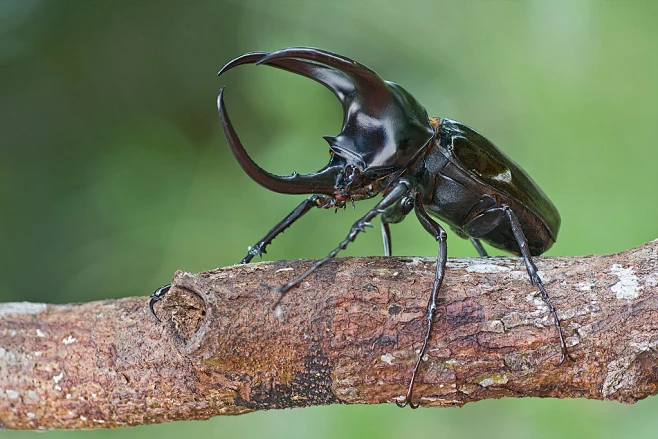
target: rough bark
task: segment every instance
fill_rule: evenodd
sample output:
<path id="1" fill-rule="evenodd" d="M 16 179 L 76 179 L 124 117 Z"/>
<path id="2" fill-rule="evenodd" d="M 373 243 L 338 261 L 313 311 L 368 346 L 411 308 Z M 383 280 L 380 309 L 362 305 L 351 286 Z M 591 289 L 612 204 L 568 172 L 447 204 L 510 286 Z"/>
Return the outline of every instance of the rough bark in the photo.
<path id="1" fill-rule="evenodd" d="M 270 308 L 277 295 L 261 284 L 281 284 L 309 267 L 312 261 L 279 261 L 229 267 L 198 274 L 178 272 L 173 281 L 174 287 L 155 308 L 164 323 L 159 325 L 149 314 L 146 297 L 67 305 L 7 304 L 0 306 L 0 423 L 7 428 L 22 429 L 118 427 L 183 419 L 202 419 L 221 414 L 238 414 L 263 409 L 342 403 L 389 403 L 404 394 L 425 328 L 425 310 L 434 274 L 434 258 L 374 258 L 336 258 L 286 296 L 278 313 Z M 605 399 L 631 403 L 658 392 L 658 241 L 622 253 L 604 256 L 536 258 L 536 264 L 560 316 L 570 350 L 576 361 L 555 367 L 560 352 L 552 319 L 536 288 L 531 285 L 519 258 L 457 259 L 449 260 L 440 306 L 426 360 L 422 365 L 414 392 L 422 406 L 451 406 L 488 398 L 532 396 Z"/>

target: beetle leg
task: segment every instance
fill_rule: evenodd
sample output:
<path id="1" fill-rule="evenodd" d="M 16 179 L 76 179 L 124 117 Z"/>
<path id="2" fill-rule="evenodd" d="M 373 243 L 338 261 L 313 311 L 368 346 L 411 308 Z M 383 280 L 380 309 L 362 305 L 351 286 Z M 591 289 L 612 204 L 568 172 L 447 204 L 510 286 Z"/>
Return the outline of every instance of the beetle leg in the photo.
<path id="1" fill-rule="evenodd" d="M 224 87 L 219 92 L 217 103 L 218 110 L 225 135 L 230 148 L 244 171 L 256 182 L 266 188 L 276 192 L 288 194 L 322 194 L 333 195 L 335 191 L 335 182 L 342 169 L 330 160 L 329 164 L 318 171 L 311 174 L 299 174 L 294 172 L 289 176 L 279 176 L 268 172 L 258 166 L 247 153 L 234 128 L 227 113 L 224 100 Z"/>
<path id="2" fill-rule="evenodd" d="M 246 256 L 242 259 L 241 264 L 245 264 L 250 262 L 254 256 L 262 256 L 263 253 L 266 253 L 265 249 L 272 241 L 278 235 L 300 218 L 313 207 L 329 207 L 335 203 L 335 200 L 321 195 L 312 195 L 295 208 L 294 210 L 278 223 L 260 240 L 250 248 Z"/>
<path id="3" fill-rule="evenodd" d="M 389 224 L 401 222 L 414 207 L 414 198 L 407 196 L 403 197 L 394 204 L 386 209 L 383 210 L 382 215 L 382 232 L 384 248 L 384 253 L 387 257 L 391 256 L 391 241 Z"/>
<path id="4" fill-rule="evenodd" d="M 544 287 L 535 265 L 532 259 L 528 243 L 517 216 L 509 206 L 505 204 L 497 204 L 486 209 L 481 215 L 487 214 L 490 221 L 487 225 L 487 229 L 493 228 L 492 224 L 497 224 L 506 217 L 510 225 L 513 234 L 518 246 L 532 284 L 538 287 L 543 300 L 547 305 L 552 315 L 559 339 L 561 350 L 561 357 L 556 366 L 560 365 L 568 358 L 573 361 L 575 361 L 568 351 L 568 349 L 562 331 L 559 318 L 557 312 L 550 299 Z M 478 230 L 477 217 L 471 223 L 470 232 L 472 233 L 477 229 L 480 233 L 485 232 L 485 229 Z M 490 214 L 497 214 L 501 214 L 499 218 L 493 218 Z M 466 228 L 470 228 L 467 224 Z"/>
<path id="5" fill-rule="evenodd" d="M 391 239 L 389 223 L 382 220 L 381 227 L 384 250 L 384 256 L 389 257 L 391 256 Z"/>
<path id="6" fill-rule="evenodd" d="M 438 242 L 438 252 L 435 276 L 432 292 L 428 303 L 427 314 L 427 327 L 425 337 L 423 343 L 413 370 L 406 396 L 402 401 L 395 401 L 399 407 L 404 407 L 408 405 L 413 409 L 418 408 L 419 404 L 415 404 L 411 401 L 413 393 L 413 388 L 416 376 L 418 372 L 420 364 L 425 353 L 430 337 L 433 324 L 433 320 L 436 313 L 438 300 L 438 294 L 444 277 L 447 258 L 447 235 L 444 229 L 428 215 L 421 202 L 421 194 L 416 194 L 415 210 L 416 214 L 421 224 Z"/>
<path id="7" fill-rule="evenodd" d="M 488 256 L 487 252 L 486 251 L 482 245 L 479 239 L 471 237 L 470 236 L 470 241 L 474 246 L 479 254 L 480 257 L 487 258 Z"/>
<path id="8" fill-rule="evenodd" d="M 350 242 L 354 241 L 357 235 L 361 232 L 365 232 L 365 227 L 372 227 L 370 221 L 406 195 L 409 190 L 409 183 L 403 180 L 397 183 L 389 193 L 367 213 L 364 216 L 354 223 L 348 235 L 341 243 L 324 258 L 318 261 L 304 273 L 295 279 L 280 287 L 274 288 L 281 293 L 273 305 L 273 309 L 277 307 L 287 292 L 293 287 L 297 285 L 329 260 L 337 255 L 340 251 L 345 249 Z"/>
<path id="9" fill-rule="evenodd" d="M 169 291 L 172 285 L 168 283 L 168 285 L 163 286 L 154 291 L 151 295 L 151 299 L 149 302 L 149 308 L 152 315 L 157 321 L 157 322 L 161 322 L 160 318 L 156 315 L 154 308 L 155 303 L 161 300 L 164 295 Z"/>
<path id="10" fill-rule="evenodd" d="M 552 304 L 550 298 L 545 290 L 537 269 L 532 260 L 527 240 L 522 230 L 520 222 L 510 207 L 504 204 L 498 206 L 506 215 L 511 225 L 511 229 L 518 244 L 528 273 L 532 283 L 539 288 L 541 295 L 553 317 L 555 325 L 558 335 L 561 348 L 561 357 L 556 366 L 561 365 L 568 357 L 571 361 L 575 361 L 568 351 L 566 343 L 564 339 L 559 319 L 555 308 Z"/>
<path id="11" fill-rule="evenodd" d="M 334 200 L 320 195 L 313 195 L 305 200 L 281 221 L 272 228 L 263 238 L 250 248 L 246 256 L 242 259 L 241 264 L 249 263 L 255 255 L 262 256 L 262 253 L 266 253 L 265 247 L 271 243 L 273 239 L 290 226 L 313 207 L 325 207 L 333 203 Z M 152 316 L 159 322 L 161 322 L 154 309 L 155 303 L 161 300 L 164 295 L 170 290 L 171 284 L 159 288 L 150 296 L 149 307 Z"/>

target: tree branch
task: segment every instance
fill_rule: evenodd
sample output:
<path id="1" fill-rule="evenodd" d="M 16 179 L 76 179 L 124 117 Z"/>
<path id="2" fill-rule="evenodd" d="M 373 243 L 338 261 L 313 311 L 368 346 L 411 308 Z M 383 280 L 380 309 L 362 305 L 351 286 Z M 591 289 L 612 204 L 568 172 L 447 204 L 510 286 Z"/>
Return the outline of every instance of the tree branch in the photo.
<path id="1" fill-rule="evenodd" d="M 425 310 L 434 274 L 434 258 L 369 258 L 333 259 L 284 298 L 280 314 L 270 309 L 278 293 L 262 288 L 262 284 L 280 285 L 309 267 L 312 261 L 283 261 L 234 266 L 197 274 L 177 272 L 172 289 L 155 308 L 165 324 L 159 324 L 149 315 L 146 297 L 66 305 L 18 303 L 0 305 L 0 424 L 7 428 L 22 429 L 119 427 L 183 419 L 202 419 L 221 414 L 239 414 L 254 410 L 340 403 L 385 403 L 404 394 L 425 327 Z M 440 307 L 426 361 L 422 365 L 414 392 L 423 406 L 451 406 L 488 398 L 532 396 L 539 397 L 579 397 L 632 403 L 658 391 L 658 240 L 620 254 L 603 256 L 536 258 L 536 264 L 560 316 L 570 350 L 577 361 L 554 367 L 561 353 L 552 319 L 536 288 L 530 284 L 521 258 L 455 259 L 449 261 Z"/>

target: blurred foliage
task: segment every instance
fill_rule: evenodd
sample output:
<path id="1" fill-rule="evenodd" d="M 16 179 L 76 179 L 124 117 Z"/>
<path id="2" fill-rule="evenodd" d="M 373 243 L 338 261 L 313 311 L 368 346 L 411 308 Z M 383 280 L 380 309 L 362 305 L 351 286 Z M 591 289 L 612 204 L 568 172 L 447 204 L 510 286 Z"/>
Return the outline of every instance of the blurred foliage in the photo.
<path id="1" fill-rule="evenodd" d="M 247 179 L 229 153 L 216 116 L 215 97 L 221 85 L 227 84 L 226 101 L 237 128 L 254 159 L 266 169 L 283 174 L 318 169 L 327 161 L 327 147 L 320 135 L 338 133 L 341 117 L 338 103 L 325 88 L 303 78 L 265 67 L 240 67 L 219 80 L 213 75 L 226 61 L 245 52 L 303 45 L 325 48 L 356 59 L 411 91 L 432 115 L 450 117 L 476 128 L 522 165 L 558 206 L 564 221 L 560 235 L 549 255 L 572 255 L 621 251 L 656 238 L 658 159 L 655 130 L 658 117 L 658 3 L 598 1 L 560 2 L 456 2 L 410 1 L 391 8 L 376 2 L 228 1 L 157 2 L 152 1 L 0 0 L 0 268 L 2 301 L 71 302 L 147 294 L 170 279 L 176 269 L 199 271 L 238 262 L 251 245 L 300 201 L 296 197 L 271 194 Z M 50 433 L 48 437 L 177 437 L 187 435 L 222 437 L 398 437 L 402 436 L 540 438 L 547 437 L 655 437 L 658 399 L 650 398 L 630 407 L 611 402 L 523 399 L 472 403 L 461 409 L 399 410 L 395 407 L 330 407 L 267 412 L 201 422 L 183 422 L 128 430 Z M 354 212 L 313 211 L 273 244 L 268 258 L 314 258 L 323 256 L 345 235 L 350 224 L 370 205 L 363 201 Z M 434 242 L 412 217 L 392 230 L 396 255 L 434 255 Z M 344 255 L 382 254 L 377 232 L 361 236 Z M 475 256 L 469 243 L 449 235 L 449 256 Z M 2 431 L 0 437 L 27 437 L 31 434 Z"/>

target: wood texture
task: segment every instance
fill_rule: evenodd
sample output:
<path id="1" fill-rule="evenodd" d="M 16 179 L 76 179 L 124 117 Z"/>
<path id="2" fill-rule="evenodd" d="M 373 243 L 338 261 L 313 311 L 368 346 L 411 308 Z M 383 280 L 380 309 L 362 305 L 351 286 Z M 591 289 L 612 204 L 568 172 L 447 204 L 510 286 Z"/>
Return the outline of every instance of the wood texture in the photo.
<path id="1" fill-rule="evenodd" d="M 229 267 L 198 274 L 178 272 L 173 281 L 174 287 L 155 308 L 164 323 L 159 325 L 149 314 L 147 297 L 64 305 L 20 303 L 0 305 L 0 423 L 4 428 L 24 429 L 117 427 L 243 413 L 255 410 L 339 403 L 389 403 L 404 394 L 425 327 L 425 313 L 436 262 L 429 258 L 371 258 L 334 259 L 289 294 L 276 312 L 270 308 L 277 294 L 261 284 L 281 285 L 311 265 L 312 261 L 279 261 Z M 658 392 L 658 241 L 622 253 L 604 256 L 536 258 L 536 264 L 560 316 L 570 350 L 577 361 L 555 367 L 560 350 L 552 320 L 536 288 L 531 285 L 519 258 L 450 259 L 430 346 L 417 381 L 415 394 L 422 406 L 451 406 L 488 398 L 532 396 L 605 399 L 631 403 Z"/>

